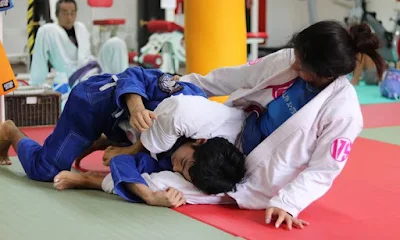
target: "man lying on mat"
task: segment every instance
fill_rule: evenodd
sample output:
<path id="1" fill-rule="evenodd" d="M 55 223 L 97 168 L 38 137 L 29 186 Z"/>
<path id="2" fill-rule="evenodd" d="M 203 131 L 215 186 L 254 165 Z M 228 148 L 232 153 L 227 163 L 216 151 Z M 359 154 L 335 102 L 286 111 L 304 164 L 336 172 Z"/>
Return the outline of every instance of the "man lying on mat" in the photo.
<path id="1" fill-rule="evenodd" d="M 178 207 L 187 203 L 192 204 L 202 204 L 202 198 L 207 197 L 207 204 L 234 204 L 234 200 L 224 193 L 227 190 L 234 190 L 237 182 L 243 179 L 245 173 L 244 156 L 226 140 L 219 138 L 214 138 L 206 141 L 210 144 L 202 144 L 202 140 L 193 141 L 193 139 L 181 138 L 169 153 L 158 154 L 154 159 L 148 153 L 142 152 L 133 155 L 120 155 L 113 157 L 110 163 L 111 174 L 105 175 L 90 172 L 82 173 L 76 173 L 69 171 L 63 171 L 54 178 L 54 187 L 60 190 L 75 188 L 100 190 L 117 195 L 130 202 L 139 203 L 143 202 L 150 205 L 169 207 Z M 221 173 L 220 171 L 212 172 L 215 168 L 208 168 L 208 173 L 203 173 L 202 163 L 212 166 L 221 166 L 232 180 L 218 183 L 214 182 L 210 176 Z M 229 166 L 220 154 L 216 152 L 214 147 L 225 148 L 225 152 L 230 156 L 229 160 L 236 163 L 236 167 Z M 214 160 L 204 162 L 205 157 Z M 197 189 L 208 189 L 201 191 Z"/>
<path id="2" fill-rule="evenodd" d="M 147 70 L 137 67 L 128 69 L 119 75 L 111 75 L 107 74 L 94 76 L 79 84 L 72 90 L 71 94 L 52 134 L 47 138 L 42 146 L 26 136 L 9 120 L 0 125 L 0 147 L 1 164 L 6 165 L 11 163 L 8 157 L 8 150 L 11 144 L 16 151 L 19 159 L 28 177 L 34 180 L 43 181 L 52 181 L 57 174 L 64 170 L 70 170 L 74 160 L 93 144 L 104 133 L 111 142 L 129 142 L 125 132 L 118 126 L 130 118 L 134 121 L 150 121 L 157 116 L 148 112 L 154 109 L 160 101 L 172 95 L 184 94 L 191 95 L 200 95 L 195 98 L 203 99 L 210 102 L 199 88 L 189 83 L 177 83 L 172 77 L 157 70 Z M 218 148 L 219 144 L 213 146 L 213 142 L 223 142 L 228 140 L 220 138 L 209 142 L 203 140 L 204 148 L 197 148 L 197 152 L 206 151 L 205 157 L 198 161 L 193 162 L 193 166 L 199 165 L 200 170 L 191 172 L 190 176 L 199 189 L 206 192 L 214 193 L 230 191 L 242 178 L 243 162 L 230 161 L 231 154 L 240 154 L 231 143 L 224 143 L 227 148 Z M 226 115 L 227 110 L 223 110 L 218 113 L 208 114 L 205 108 L 203 119 L 210 123 L 205 126 L 199 126 L 203 130 L 200 132 L 185 132 L 184 128 L 180 130 L 188 137 L 198 139 L 211 139 L 231 134 L 231 126 L 242 125 L 236 118 L 242 118 L 242 113 L 239 109 L 232 115 Z M 208 164 L 213 154 L 224 164 L 218 166 Z M 228 167 L 239 168 L 239 172 L 234 174 L 224 173 Z M 143 144 L 150 152 L 154 148 L 151 144 Z M 178 97 L 170 99 L 172 103 L 177 101 Z M 144 117 L 143 113 L 150 113 L 144 119 L 139 117 Z M 176 103 L 169 107 L 179 107 Z M 198 181 L 207 180 L 198 185 Z M 219 104 L 224 109 L 229 107 Z M 169 110 L 168 106 L 163 109 Z M 211 171 L 206 168 L 213 168 Z M 215 175 L 206 175 L 211 173 Z"/>
<path id="3" fill-rule="evenodd" d="M 136 155 L 124 155 L 112 156 L 106 153 L 105 162 L 107 166 L 110 162 L 111 173 L 108 177 L 88 174 L 79 174 L 68 171 L 63 171 L 54 178 L 54 184 L 57 189 L 61 190 L 69 188 L 87 188 L 102 189 L 108 192 L 114 192 L 130 202 L 142 202 L 142 200 L 151 205 L 178 206 L 184 203 L 182 193 L 169 195 L 178 202 L 159 202 L 158 196 L 169 185 L 164 183 L 165 188 L 156 188 L 152 193 L 151 188 L 155 188 L 149 175 L 155 172 L 168 171 L 175 171 L 183 174 L 183 178 L 176 174 L 160 173 L 159 176 L 172 176 L 165 179 L 174 182 L 174 179 L 185 179 L 204 192 L 193 196 L 189 196 L 195 187 L 186 181 L 177 181 L 183 184 L 173 187 L 180 191 L 183 186 L 184 195 L 188 195 L 188 203 L 197 203 L 195 198 L 211 194 L 225 193 L 235 189 L 236 184 L 242 180 L 245 174 L 244 155 L 232 144 L 240 133 L 245 116 L 242 110 L 229 107 L 219 103 L 211 101 L 201 96 L 189 96 L 179 95 L 165 99 L 159 104 L 153 113 L 147 112 L 147 114 L 154 114 L 157 118 L 147 131 L 143 132 L 138 140 L 131 138 L 134 145 L 130 148 L 120 149 L 130 152 L 122 152 Z M 219 204 L 224 202 L 227 195 L 209 196 L 213 203 Z M 151 157 L 148 153 L 137 153 L 143 150 L 144 146 L 155 158 Z M 150 127 L 144 122 L 137 127 L 143 129 Z M 115 181 L 115 189 L 110 191 L 113 187 Z M 138 136 L 137 131 L 132 134 Z M 148 175 L 141 176 L 144 172 Z"/>

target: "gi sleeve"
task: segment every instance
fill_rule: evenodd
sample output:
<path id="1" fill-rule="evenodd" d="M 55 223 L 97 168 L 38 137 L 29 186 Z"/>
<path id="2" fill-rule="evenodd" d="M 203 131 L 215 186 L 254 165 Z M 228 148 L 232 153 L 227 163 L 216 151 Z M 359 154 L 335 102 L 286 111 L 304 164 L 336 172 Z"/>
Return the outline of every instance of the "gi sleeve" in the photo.
<path id="1" fill-rule="evenodd" d="M 251 62 L 238 66 L 225 67 L 214 70 L 204 76 L 194 73 L 180 77 L 180 81 L 185 82 L 190 82 L 202 88 L 209 97 L 216 96 L 222 96 L 229 95 L 239 89 L 251 89 L 264 80 L 267 79 L 278 72 L 290 66 L 292 59 L 294 56 L 293 52 L 289 49 L 284 49 Z"/>
<path id="2" fill-rule="evenodd" d="M 363 128 L 362 120 L 351 118 L 353 119 L 338 119 L 326 123 L 322 132 L 317 141 L 317 147 L 312 155 L 307 168 L 302 171 L 294 180 L 278 192 L 278 194 L 271 199 L 269 203 L 269 207 L 277 207 L 285 210 L 295 217 L 303 210 L 313 202 L 325 194 L 331 187 L 336 177 L 340 174 L 346 163 L 354 141 Z"/>
<path id="3" fill-rule="evenodd" d="M 144 173 L 148 173 L 157 172 L 161 170 L 157 160 L 153 159 L 149 154 L 143 153 L 139 153 L 135 155 L 120 155 L 115 157 L 111 160 L 110 165 L 111 174 L 114 184 L 114 190 L 116 194 L 128 201 L 133 202 L 145 202 L 137 196 L 127 190 L 124 185 L 126 183 L 132 183 L 148 185 L 144 179 L 141 174 Z"/>
<path id="4" fill-rule="evenodd" d="M 43 85 L 49 72 L 48 65 L 49 57 L 49 53 L 51 44 L 47 41 L 46 30 L 45 32 L 41 26 L 38 30 L 36 37 L 34 46 L 31 66 L 30 71 L 30 82 L 29 80 L 30 85 L 37 86 Z"/>
<path id="5" fill-rule="evenodd" d="M 126 69 L 123 73 L 119 74 L 115 91 L 117 102 L 118 107 L 122 109 L 126 107 L 125 100 L 123 96 L 125 94 L 137 94 L 141 96 L 147 100 L 151 99 L 152 97 L 147 90 L 156 80 L 164 74 L 160 71 L 155 69 L 146 69 L 146 70 L 141 67 L 135 67 Z"/>

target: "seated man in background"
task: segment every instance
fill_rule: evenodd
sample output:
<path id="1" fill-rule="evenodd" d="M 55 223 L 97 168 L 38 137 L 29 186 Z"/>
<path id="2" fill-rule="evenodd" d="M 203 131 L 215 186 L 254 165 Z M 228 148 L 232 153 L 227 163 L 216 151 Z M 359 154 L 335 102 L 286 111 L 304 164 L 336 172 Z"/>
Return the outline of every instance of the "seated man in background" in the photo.
<path id="1" fill-rule="evenodd" d="M 30 76 L 30 85 L 41 85 L 45 83 L 46 77 L 49 72 L 48 62 L 56 70 L 56 74 L 55 82 L 66 82 L 78 69 L 80 73 L 75 75 L 72 83 L 89 75 L 99 73 L 97 64 L 94 64 L 95 59 L 91 54 L 91 48 L 90 35 L 87 29 L 83 23 L 76 21 L 77 5 L 75 0 L 59 0 L 56 4 L 56 15 L 59 23 L 48 23 L 39 28 L 36 38 L 33 52 Z M 108 40 L 102 47 L 99 54 L 99 65 L 103 72 L 107 73 L 116 74 L 125 70 L 128 66 L 128 50 L 125 42 L 119 38 L 115 37 Z M 109 57 L 100 57 L 105 55 Z"/>

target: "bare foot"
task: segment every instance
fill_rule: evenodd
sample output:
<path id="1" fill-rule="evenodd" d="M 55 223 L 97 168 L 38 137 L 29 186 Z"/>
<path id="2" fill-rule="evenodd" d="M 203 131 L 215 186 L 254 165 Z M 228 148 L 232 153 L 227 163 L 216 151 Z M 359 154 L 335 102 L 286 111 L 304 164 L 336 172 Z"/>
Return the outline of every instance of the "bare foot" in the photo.
<path id="1" fill-rule="evenodd" d="M 61 191 L 66 189 L 81 188 L 85 188 L 87 183 L 86 178 L 84 175 L 78 173 L 74 173 L 70 171 L 63 171 L 54 177 L 54 183 L 53 185 L 56 189 Z"/>
<path id="2" fill-rule="evenodd" d="M 0 125 L 0 165 L 10 165 L 12 164 L 9 158 L 8 153 L 9 149 L 11 145 L 11 141 L 8 138 L 8 137 L 10 130 L 17 129 L 17 128 L 13 122 L 9 120 L 6 121 Z"/>
<path id="3" fill-rule="evenodd" d="M 116 156 L 118 155 L 122 155 L 127 154 L 131 155 L 135 154 L 133 146 L 125 147 L 110 146 L 106 148 L 103 157 L 103 165 L 108 166 L 109 166 L 110 160 Z"/>

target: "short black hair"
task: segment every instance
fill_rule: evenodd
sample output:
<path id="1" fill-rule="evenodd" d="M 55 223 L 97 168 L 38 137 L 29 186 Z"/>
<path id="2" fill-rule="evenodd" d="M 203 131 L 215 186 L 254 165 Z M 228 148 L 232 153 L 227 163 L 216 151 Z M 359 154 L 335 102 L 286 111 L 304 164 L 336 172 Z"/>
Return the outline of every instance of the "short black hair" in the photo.
<path id="1" fill-rule="evenodd" d="M 77 4 L 75 0 L 58 0 L 56 4 L 56 16 L 58 16 L 60 12 L 61 4 L 64 3 L 73 3 L 75 5 L 75 9 L 77 12 Z"/>
<path id="2" fill-rule="evenodd" d="M 322 77 L 334 80 L 340 76 L 346 75 L 354 70 L 356 66 L 357 54 L 364 54 L 369 56 L 374 61 L 379 76 L 381 76 L 386 66 L 382 58 L 376 50 L 381 46 L 378 37 L 373 33 L 368 25 L 364 23 L 351 26 L 350 29 L 346 29 L 342 24 L 336 21 L 320 21 L 308 27 L 297 34 L 295 34 L 289 43 L 289 47 L 294 48 L 297 56 L 305 69 L 316 74 L 318 77 Z"/>
<path id="3" fill-rule="evenodd" d="M 217 138 L 208 139 L 206 143 L 194 147 L 195 151 L 193 156 L 195 160 L 193 166 L 190 167 L 189 174 L 195 187 L 207 194 L 213 194 L 224 193 L 236 190 L 236 185 L 243 180 L 246 172 L 244 154 L 239 151 L 234 145 L 224 138 L 216 137 Z"/>

